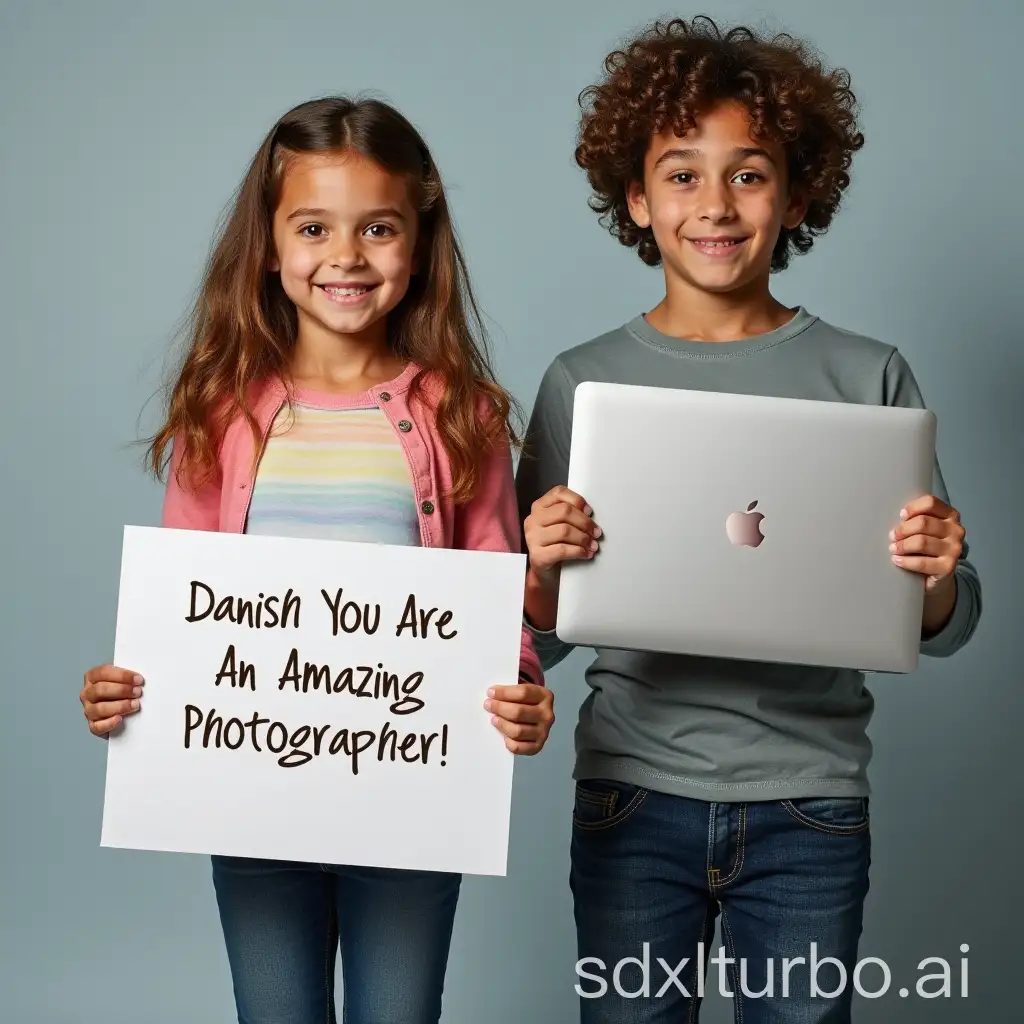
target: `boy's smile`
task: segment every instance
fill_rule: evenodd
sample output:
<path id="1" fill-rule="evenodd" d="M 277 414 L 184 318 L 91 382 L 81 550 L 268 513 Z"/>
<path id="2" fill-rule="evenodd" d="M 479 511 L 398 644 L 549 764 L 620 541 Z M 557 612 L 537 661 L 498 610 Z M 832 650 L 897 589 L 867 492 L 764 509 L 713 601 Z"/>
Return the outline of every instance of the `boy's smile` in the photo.
<path id="1" fill-rule="evenodd" d="M 749 236 L 741 235 L 736 236 L 714 235 L 709 235 L 696 238 L 688 239 L 693 248 L 705 256 L 716 259 L 733 257 L 739 252 L 742 245 L 747 241 Z"/>
<path id="2" fill-rule="evenodd" d="M 740 103 L 726 101 L 702 115 L 698 126 L 681 138 L 669 129 L 653 137 L 644 160 L 644 181 L 633 184 L 628 195 L 631 216 L 640 227 L 650 227 L 660 250 L 670 291 L 680 289 L 722 294 L 751 288 L 767 289 L 773 251 L 783 227 L 797 227 L 805 211 L 798 197 L 789 196 L 784 151 L 780 145 L 752 138 L 746 108 Z"/>

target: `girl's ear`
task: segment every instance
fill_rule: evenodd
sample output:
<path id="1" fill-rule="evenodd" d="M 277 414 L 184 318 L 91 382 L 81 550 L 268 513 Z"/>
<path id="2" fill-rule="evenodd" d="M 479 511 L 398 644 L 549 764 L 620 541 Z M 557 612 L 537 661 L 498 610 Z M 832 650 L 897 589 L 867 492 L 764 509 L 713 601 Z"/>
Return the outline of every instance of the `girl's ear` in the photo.
<path id="1" fill-rule="evenodd" d="M 280 261 L 275 250 L 272 249 L 267 264 L 268 272 L 275 273 L 280 271 Z"/>

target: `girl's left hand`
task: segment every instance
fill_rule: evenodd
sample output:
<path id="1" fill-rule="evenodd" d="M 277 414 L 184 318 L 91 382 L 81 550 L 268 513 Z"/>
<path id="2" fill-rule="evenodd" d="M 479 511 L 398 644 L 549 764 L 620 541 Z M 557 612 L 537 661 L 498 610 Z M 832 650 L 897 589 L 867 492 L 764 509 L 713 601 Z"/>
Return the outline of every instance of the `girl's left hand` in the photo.
<path id="1" fill-rule="evenodd" d="M 553 692 L 546 687 L 530 683 L 521 683 L 513 686 L 498 686 L 490 689 L 483 707 L 492 713 L 492 724 L 504 735 L 506 748 L 515 754 L 530 755 L 538 753 L 545 744 L 554 721 L 553 702 Z"/>
<path id="2" fill-rule="evenodd" d="M 962 525 L 957 511 L 932 494 L 909 503 L 900 515 L 901 521 L 890 534 L 890 550 L 894 563 L 909 571 L 926 575 L 926 593 L 942 590 L 952 582 L 955 569 L 962 552 L 966 531 Z"/>

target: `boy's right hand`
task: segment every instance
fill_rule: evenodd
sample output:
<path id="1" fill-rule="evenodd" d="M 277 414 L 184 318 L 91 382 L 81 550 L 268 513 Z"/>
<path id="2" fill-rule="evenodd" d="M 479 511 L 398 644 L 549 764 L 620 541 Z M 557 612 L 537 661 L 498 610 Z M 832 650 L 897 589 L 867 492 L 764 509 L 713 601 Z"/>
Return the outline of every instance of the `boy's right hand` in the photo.
<path id="1" fill-rule="evenodd" d="M 97 736 L 105 736 L 120 724 L 124 716 L 138 712 L 144 679 L 139 675 L 129 670 L 107 665 L 91 668 L 85 674 L 83 687 L 80 693 L 80 699 L 90 732 Z"/>
<path id="2" fill-rule="evenodd" d="M 530 570 L 542 586 L 553 588 L 557 586 L 558 567 L 565 561 L 591 559 L 598 550 L 598 539 L 603 534 L 592 518 L 592 509 L 581 496 L 563 486 L 556 486 L 532 504 L 530 516 L 524 522 L 524 532 L 528 553 Z"/>

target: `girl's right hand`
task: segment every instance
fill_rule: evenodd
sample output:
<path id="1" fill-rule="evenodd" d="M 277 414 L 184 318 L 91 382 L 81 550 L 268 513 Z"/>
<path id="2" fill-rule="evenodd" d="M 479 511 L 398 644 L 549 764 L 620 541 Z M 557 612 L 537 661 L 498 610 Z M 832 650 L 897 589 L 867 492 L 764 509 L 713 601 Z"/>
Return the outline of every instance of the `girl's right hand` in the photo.
<path id="1" fill-rule="evenodd" d="M 138 711 L 144 682 L 143 677 L 129 670 L 107 665 L 92 668 L 85 673 L 83 687 L 80 693 L 80 699 L 90 732 L 97 736 L 105 736 L 120 724 L 124 717 Z"/>
<path id="2" fill-rule="evenodd" d="M 563 486 L 556 486 L 535 502 L 524 524 L 524 531 L 531 571 L 544 586 L 554 586 L 558 568 L 563 561 L 591 559 L 598 550 L 598 540 L 603 532 L 592 520 L 592 510 L 581 496 Z"/>

